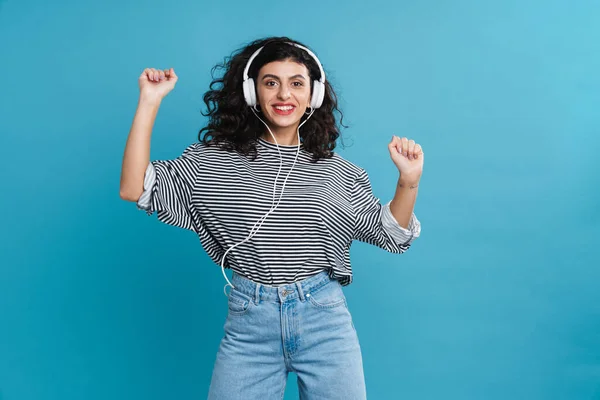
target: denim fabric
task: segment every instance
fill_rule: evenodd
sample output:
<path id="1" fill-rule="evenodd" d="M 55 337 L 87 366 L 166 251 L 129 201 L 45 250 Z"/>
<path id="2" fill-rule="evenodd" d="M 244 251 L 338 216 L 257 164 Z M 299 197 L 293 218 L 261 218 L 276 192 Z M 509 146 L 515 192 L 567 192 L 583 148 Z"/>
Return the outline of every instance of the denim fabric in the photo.
<path id="1" fill-rule="evenodd" d="M 361 351 L 358 339 L 341 285 L 338 281 L 329 277 L 325 270 L 316 275 L 295 283 L 275 287 L 258 284 L 233 272 L 232 281 L 234 288 L 228 294 L 228 313 L 224 327 L 224 334 L 217 354 L 208 396 L 209 400 L 257 399 L 266 400 L 283 398 L 289 371 L 297 374 L 300 399 L 339 400 L 366 399 L 366 392 Z"/>

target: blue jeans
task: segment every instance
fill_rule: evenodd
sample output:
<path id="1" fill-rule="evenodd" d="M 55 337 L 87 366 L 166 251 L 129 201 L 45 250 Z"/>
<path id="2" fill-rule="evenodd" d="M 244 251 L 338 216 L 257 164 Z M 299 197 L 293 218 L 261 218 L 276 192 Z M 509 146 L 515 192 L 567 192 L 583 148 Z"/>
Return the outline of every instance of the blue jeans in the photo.
<path id="1" fill-rule="evenodd" d="M 224 327 L 224 334 L 217 355 L 208 396 L 209 400 L 257 399 L 264 400 L 283 399 L 288 373 L 292 371 L 297 374 L 300 399 L 339 400 L 366 399 L 366 392 L 361 352 L 358 339 L 341 285 L 324 271 L 298 282 L 277 287 L 261 285 L 234 273 L 231 280 L 234 287 L 228 294 L 228 313 Z"/>

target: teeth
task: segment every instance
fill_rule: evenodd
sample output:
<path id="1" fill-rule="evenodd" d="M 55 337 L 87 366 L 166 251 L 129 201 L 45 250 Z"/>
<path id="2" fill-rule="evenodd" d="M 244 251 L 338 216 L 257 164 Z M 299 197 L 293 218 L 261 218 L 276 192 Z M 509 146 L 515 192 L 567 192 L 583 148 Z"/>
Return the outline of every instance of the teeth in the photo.
<path id="1" fill-rule="evenodd" d="M 284 111 L 288 111 L 292 109 L 294 107 L 292 106 L 275 106 L 276 109 Z"/>

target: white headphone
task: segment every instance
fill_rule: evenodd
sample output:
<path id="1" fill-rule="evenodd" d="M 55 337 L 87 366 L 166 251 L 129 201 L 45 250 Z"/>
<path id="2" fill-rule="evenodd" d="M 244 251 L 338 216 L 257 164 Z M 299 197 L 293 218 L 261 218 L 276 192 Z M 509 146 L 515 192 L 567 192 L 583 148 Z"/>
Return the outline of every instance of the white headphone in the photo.
<path id="1" fill-rule="evenodd" d="M 284 42 L 286 43 L 295 46 L 304 50 L 310 55 L 311 55 L 318 65 L 320 72 L 320 80 L 313 80 L 313 92 L 311 98 L 310 106 L 314 109 L 319 108 L 322 104 L 325 93 L 325 74 L 321 64 L 317 57 L 312 51 L 305 47 L 292 42 Z M 246 103 L 251 107 L 254 107 L 257 103 L 257 99 L 254 80 L 248 77 L 248 72 L 252 62 L 264 47 L 262 46 L 252 54 L 248 61 L 243 74 L 243 91 Z"/>

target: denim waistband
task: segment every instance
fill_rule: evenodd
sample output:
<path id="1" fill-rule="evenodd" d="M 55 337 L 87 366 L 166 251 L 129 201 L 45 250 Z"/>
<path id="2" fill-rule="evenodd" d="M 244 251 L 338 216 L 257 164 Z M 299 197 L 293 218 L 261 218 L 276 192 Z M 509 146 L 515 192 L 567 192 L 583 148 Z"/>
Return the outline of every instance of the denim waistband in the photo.
<path id="1" fill-rule="evenodd" d="M 267 286 L 250 280 L 234 272 L 231 281 L 235 289 L 231 289 L 242 293 L 253 299 L 256 304 L 261 301 L 276 302 L 282 302 L 295 299 L 305 300 L 304 295 L 317 290 L 321 287 L 330 283 L 339 284 L 337 280 L 330 277 L 327 270 L 323 270 L 315 275 L 296 282 L 279 286 Z"/>

